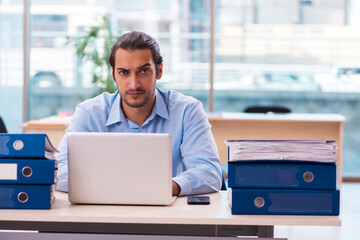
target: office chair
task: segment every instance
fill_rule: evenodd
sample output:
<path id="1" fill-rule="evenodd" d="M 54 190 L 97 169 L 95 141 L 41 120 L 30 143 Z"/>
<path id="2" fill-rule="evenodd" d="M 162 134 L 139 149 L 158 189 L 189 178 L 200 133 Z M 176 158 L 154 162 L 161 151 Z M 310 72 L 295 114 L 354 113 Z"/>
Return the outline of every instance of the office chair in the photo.
<path id="1" fill-rule="evenodd" d="M 289 108 L 281 106 L 250 106 L 252 107 L 248 107 L 243 111 L 246 113 L 290 113 L 291 111 Z"/>
<path id="2" fill-rule="evenodd" d="M 228 168 L 227 164 L 221 164 L 222 170 L 222 185 L 220 190 L 227 190 L 226 180 L 225 179 L 225 175 L 227 178 L 228 172 Z"/>
<path id="3" fill-rule="evenodd" d="M 0 133 L 7 133 L 7 130 L 4 123 L 3 119 L 2 119 L 0 115 Z"/>
<path id="4" fill-rule="evenodd" d="M 222 185 L 220 190 L 227 190 L 227 188 L 225 180 L 224 174 L 222 174 Z"/>

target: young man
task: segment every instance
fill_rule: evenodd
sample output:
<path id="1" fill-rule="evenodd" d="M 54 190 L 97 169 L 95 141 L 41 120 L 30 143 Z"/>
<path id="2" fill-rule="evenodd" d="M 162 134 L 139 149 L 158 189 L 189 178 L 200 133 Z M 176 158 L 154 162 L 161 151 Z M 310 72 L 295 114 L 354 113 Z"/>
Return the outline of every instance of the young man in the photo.
<path id="1" fill-rule="evenodd" d="M 173 195 L 187 195 L 214 192 L 220 189 L 222 178 L 221 166 L 216 145 L 213 138 L 210 125 L 201 103 L 197 100 L 174 91 L 162 91 L 156 87 L 156 81 L 161 79 L 163 71 L 163 62 L 157 42 L 147 34 L 140 32 L 131 32 L 121 36 L 112 47 L 109 62 L 112 68 L 112 74 L 118 90 L 115 94 L 104 93 L 94 98 L 88 100 L 78 105 L 66 132 L 129 132 L 170 133 L 172 137 L 172 147 L 173 175 L 172 189 Z M 59 147 L 60 153 L 56 156 L 59 163 L 57 190 L 67 191 L 67 138 L 66 133 Z"/>

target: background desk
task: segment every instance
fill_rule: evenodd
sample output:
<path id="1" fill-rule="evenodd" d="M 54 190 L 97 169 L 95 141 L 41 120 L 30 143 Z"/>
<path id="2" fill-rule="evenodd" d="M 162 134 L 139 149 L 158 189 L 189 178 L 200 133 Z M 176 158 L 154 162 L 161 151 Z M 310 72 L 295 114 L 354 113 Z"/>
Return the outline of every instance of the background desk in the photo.
<path id="1" fill-rule="evenodd" d="M 222 163 L 226 163 L 228 151 L 227 147 L 224 143 L 225 140 L 233 139 L 246 140 L 262 139 L 271 140 L 335 140 L 338 146 L 337 163 L 337 182 L 340 186 L 342 179 L 342 162 L 343 140 L 343 123 L 347 120 L 344 116 L 337 114 L 256 114 L 234 113 L 224 113 L 217 115 L 209 115 L 209 120 L 212 126 L 212 130 L 218 149 Z"/>
<path id="2" fill-rule="evenodd" d="M 46 133 L 54 147 L 58 148 L 61 141 L 65 133 L 65 131 L 68 127 L 71 117 L 63 117 L 51 116 L 53 117 L 46 118 L 39 120 L 31 120 L 24 123 L 19 126 L 23 128 L 25 133 Z"/>
<path id="3" fill-rule="evenodd" d="M 104 233 L 141 234 L 189 235 L 202 236 L 231 236 L 235 235 L 269 237 L 273 237 L 273 225 L 280 225 L 330 226 L 340 226 L 341 222 L 338 216 L 287 216 L 253 215 L 231 215 L 230 209 L 227 200 L 227 191 L 222 191 L 217 193 L 209 194 L 211 198 L 211 205 L 187 205 L 186 201 L 186 197 L 180 197 L 170 206 L 127 206 L 105 205 L 72 205 L 67 200 L 67 194 L 56 192 L 56 199 L 51 210 L 0 210 L 0 229 L 31 230 L 36 230 L 50 232 Z"/>

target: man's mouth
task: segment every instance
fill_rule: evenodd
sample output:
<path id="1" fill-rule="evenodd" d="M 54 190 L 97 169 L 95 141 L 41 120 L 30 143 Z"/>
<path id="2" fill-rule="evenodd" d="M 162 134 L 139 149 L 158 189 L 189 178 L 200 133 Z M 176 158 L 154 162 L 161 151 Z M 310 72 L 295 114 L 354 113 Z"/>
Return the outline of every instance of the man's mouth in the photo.
<path id="1" fill-rule="evenodd" d="M 132 98 L 136 98 L 141 95 L 144 94 L 144 91 L 129 91 L 127 94 L 131 96 Z"/>

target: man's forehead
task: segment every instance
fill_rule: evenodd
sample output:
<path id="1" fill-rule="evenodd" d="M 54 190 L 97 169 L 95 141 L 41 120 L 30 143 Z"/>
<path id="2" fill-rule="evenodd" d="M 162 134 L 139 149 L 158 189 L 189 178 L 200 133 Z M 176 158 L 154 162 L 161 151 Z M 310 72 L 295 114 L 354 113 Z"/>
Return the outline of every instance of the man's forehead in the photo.
<path id="1" fill-rule="evenodd" d="M 149 64 L 154 65 L 151 52 L 149 49 L 143 49 L 129 50 L 120 48 L 116 51 L 115 58 L 115 63 L 116 67 L 123 67 L 125 68 L 126 66 L 131 67 L 139 67 L 147 63 L 151 63 Z"/>
<path id="2" fill-rule="evenodd" d="M 137 49 L 133 50 L 129 49 L 124 49 L 120 48 L 116 50 L 115 57 L 145 57 L 143 58 L 150 57 L 151 59 L 152 55 L 151 50 L 149 49 Z"/>

